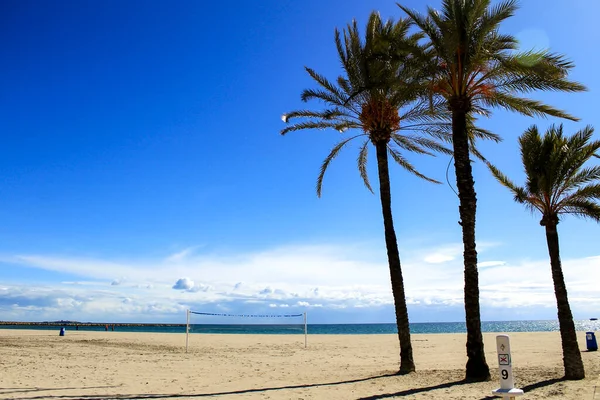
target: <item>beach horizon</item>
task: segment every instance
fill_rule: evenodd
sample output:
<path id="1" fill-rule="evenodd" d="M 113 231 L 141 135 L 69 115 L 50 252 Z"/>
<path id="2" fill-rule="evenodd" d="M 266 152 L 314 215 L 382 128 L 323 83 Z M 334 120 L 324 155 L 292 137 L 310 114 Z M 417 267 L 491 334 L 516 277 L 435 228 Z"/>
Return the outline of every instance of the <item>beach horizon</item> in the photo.
<path id="1" fill-rule="evenodd" d="M 142 322 L 110 322 L 61 320 L 63 321 L 0 321 L 0 329 L 28 329 L 59 330 L 60 328 L 97 331 L 114 330 L 130 332 L 169 333 L 184 333 L 186 329 L 186 323 Z M 190 325 L 190 333 L 201 333 L 268 334 L 304 334 L 304 325 L 302 321 L 295 323 L 287 323 L 275 322 L 269 323 L 247 320 L 242 323 L 210 323 L 206 321 L 194 321 Z M 397 334 L 396 324 L 391 322 L 376 322 L 360 323 L 307 323 L 307 330 L 309 335 L 332 334 Z M 558 320 L 514 320 L 512 321 L 481 321 L 482 332 L 551 332 L 560 330 Z M 455 322 L 410 322 L 411 334 L 430 333 L 466 333 L 466 326 L 464 320 Z M 575 320 L 576 331 L 600 331 L 600 322 L 593 319 Z"/>

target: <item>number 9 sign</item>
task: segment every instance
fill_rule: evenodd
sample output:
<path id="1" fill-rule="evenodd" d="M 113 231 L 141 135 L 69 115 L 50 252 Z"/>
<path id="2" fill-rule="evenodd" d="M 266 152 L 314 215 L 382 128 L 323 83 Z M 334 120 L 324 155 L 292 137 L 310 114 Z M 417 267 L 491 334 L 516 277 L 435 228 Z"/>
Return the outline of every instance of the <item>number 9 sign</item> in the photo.
<path id="1" fill-rule="evenodd" d="M 499 370 L 500 374 L 500 388 L 493 391 L 494 394 L 500 395 L 505 399 L 514 399 L 516 396 L 524 394 L 522 390 L 514 388 L 514 379 L 512 371 L 512 361 L 509 338 L 507 335 L 498 335 L 496 338 Z"/>

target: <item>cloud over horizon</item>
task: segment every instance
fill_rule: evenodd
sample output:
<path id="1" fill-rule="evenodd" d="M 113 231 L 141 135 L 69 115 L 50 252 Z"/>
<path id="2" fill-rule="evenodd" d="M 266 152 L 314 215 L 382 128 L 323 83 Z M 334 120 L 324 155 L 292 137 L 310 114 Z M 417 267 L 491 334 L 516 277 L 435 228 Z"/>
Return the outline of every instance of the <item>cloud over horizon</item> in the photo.
<path id="1" fill-rule="evenodd" d="M 73 275 L 71 281 L 0 284 L 0 311 L 13 320 L 74 319 L 91 320 L 111 316 L 124 320 L 178 320 L 187 308 L 211 312 L 262 312 L 277 308 L 293 312 L 311 309 L 324 321 L 341 320 L 345 322 L 370 321 L 377 319 L 393 320 L 393 306 L 386 258 L 381 257 L 381 249 L 364 244 L 347 245 L 302 245 L 278 247 L 255 252 L 223 255 L 184 251 L 156 260 L 121 261 L 36 255 L 22 255 L 0 258 L 0 265 L 22 266 L 60 274 Z M 455 253 L 460 243 L 407 251 L 402 265 L 411 320 L 418 321 L 445 318 L 452 320 L 463 318 L 463 293 L 462 258 Z M 548 260 L 491 260 L 480 262 L 480 286 L 483 319 L 494 319 L 496 315 L 508 315 L 515 319 L 528 315 L 552 315 L 555 301 Z M 600 307 L 600 295 L 595 287 L 600 269 L 600 256 L 562 261 L 574 315 L 588 316 Z M 480 259 L 485 260 L 486 249 L 494 246 L 481 245 Z M 126 281 L 113 276 L 128 276 Z"/>

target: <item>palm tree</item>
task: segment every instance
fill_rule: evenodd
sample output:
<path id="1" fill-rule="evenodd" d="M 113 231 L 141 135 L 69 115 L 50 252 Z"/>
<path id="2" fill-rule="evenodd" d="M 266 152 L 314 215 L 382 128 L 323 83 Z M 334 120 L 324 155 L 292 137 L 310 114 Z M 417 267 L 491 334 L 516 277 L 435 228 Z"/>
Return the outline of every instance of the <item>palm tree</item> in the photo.
<path id="1" fill-rule="evenodd" d="M 524 187 L 517 186 L 492 165 L 488 165 L 496 179 L 513 193 L 515 201 L 523 204 L 532 211 L 538 210 L 542 215 L 540 223 L 545 229 L 557 306 L 563 353 L 563 360 L 566 379 L 581 379 L 585 378 L 584 367 L 578 345 L 574 323 L 568 300 L 566 287 L 562 271 L 559 249 L 559 241 L 557 227 L 561 215 L 571 214 L 600 222 L 600 165 L 585 169 L 583 165 L 592 157 L 599 157 L 597 152 L 600 148 L 600 141 L 590 142 L 594 129 L 589 126 L 569 137 L 563 136 L 563 125 L 550 127 L 542 138 L 538 132 L 538 128 L 534 124 L 519 139 L 522 161 L 526 176 L 526 183 Z"/>
<path id="2" fill-rule="evenodd" d="M 514 37 L 499 33 L 499 24 L 513 15 L 517 8 L 515 0 L 506 0 L 492 7 L 491 0 L 443 0 L 441 13 L 429 7 L 426 17 L 399 5 L 429 39 L 429 68 L 425 70 L 430 77 L 429 94 L 431 98 L 442 98 L 451 112 L 452 124 L 452 142 L 459 201 L 460 223 L 462 227 L 464 249 L 465 305 L 467 336 L 467 350 L 466 379 L 480 381 L 490 379 L 489 368 L 485 359 L 481 327 L 475 230 L 476 214 L 476 196 L 470 160 L 467 123 L 474 114 L 488 115 L 491 108 L 498 107 L 530 116 L 544 116 L 548 115 L 575 120 L 571 115 L 535 100 L 519 97 L 519 93 L 528 93 L 535 90 L 555 90 L 573 92 L 585 90 L 584 86 L 566 79 L 568 72 L 574 66 L 560 55 L 544 52 L 516 52 L 517 42 Z"/>
<path id="3" fill-rule="evenodd" d="M 408 33 L 411 23 L 406 19 L 383 22 L 377 13 L 372 13 L 368 21 L 364 43 L 361 39 L 356 22 L 347 26 L 342 35 L 336 29 L 335 42 L 345 75 L 338 78 L 335 84 L 311 69 L 305 69 L 321 88 L 303 90 L 302 101 L 317 99 L 325 103 L 326 109 L 319 111 L 304 110 L 287 113 L 283 117 L 284 122 L 300 120 L 282 130 L 281 134 L 299 130 L 332 128 L 340 132 L 359 130 L 356 134 L 344 139 L 333 148 L 322 164 L 317 181 L 317 196 L 321 195 L 324 175 L 330 163 L 348 143 L 355 139 L 364 138 L 358 154 L 358 169 L 366 187 L 372 192 L 366 169 L 369 143 L 375 147 L 378 168 L 379 188 L 384 224 L 385 237 L 400 346 L 400 373 L 408 373 L 415 370 L 410 336 L 409 323 L 401 265 L 392 215 L 388 155 L 402 167 L 411 173 L 426 180 L 440 183 L 419 173 L 402 153 L 403 150 L 422 154 L 433 155 L 432 151 L 451 152 L 425 133 L 438 137 L 447 136 L 449 124 L 438 121 L 426 101 L 415 102 L 420 86 L 411 68 L 410 49 L 416 47 L 421 35 Z M 404 85 L 395 85 L 400 80 Z"/>

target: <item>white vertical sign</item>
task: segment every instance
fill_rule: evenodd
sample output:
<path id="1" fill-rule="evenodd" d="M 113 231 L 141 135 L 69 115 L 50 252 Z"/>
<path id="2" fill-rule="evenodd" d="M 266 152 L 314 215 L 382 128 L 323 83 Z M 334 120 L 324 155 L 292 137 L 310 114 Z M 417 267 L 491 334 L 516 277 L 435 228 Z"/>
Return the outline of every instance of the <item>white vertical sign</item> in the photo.
<path id="1" fill-rule="evenodd" d="M 508 335 L 499 335 L 496 337 L 498 361 L 500 376 L 500 388 L 493 391 L 494 394 L 501 395 L 505 399 L 514 399 L 515 397 L 523 394 L 523 390 L 514 388 L 514 378 L 512 370 L 512 360 L 509 337 Z"/>
<path id="2" fill-rule="evenodd" d="M 505 335 L 498 335 L 496 339 L 497 344 L 498 362 L 500 373 L 500 379 L 501 389 L 510 389 L 514 388 L 514 379 L 512 371 L 512 365 L 509 336 Z"/>

